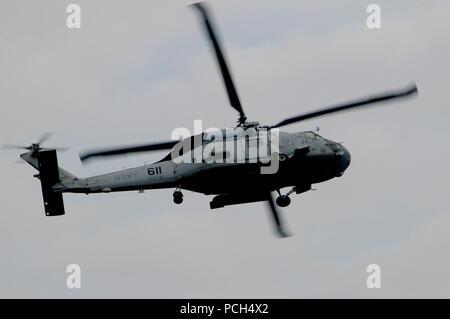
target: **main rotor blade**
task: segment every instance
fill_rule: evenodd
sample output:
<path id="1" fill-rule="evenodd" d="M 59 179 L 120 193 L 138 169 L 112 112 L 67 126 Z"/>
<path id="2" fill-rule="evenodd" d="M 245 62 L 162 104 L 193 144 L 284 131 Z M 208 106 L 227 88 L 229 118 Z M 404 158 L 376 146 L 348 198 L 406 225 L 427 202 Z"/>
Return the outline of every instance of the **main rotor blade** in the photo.
<path id="1" fill-rule="evenodd" d="M 94 157 L 105 156 L 119 155 L 121 154 L 132 153 L 149 151 L 162 150 L 170 149 L 180 141 L 169 141 L 167 142 L 158 143 L 154 144 L 140 145 L 119 148 L 103 149 L 91 150 L 87 152 L 80 154 L 80 158 L 82 162 Z"/>
<path id="2" fill-rule="evenodd" d="M 271 213 L 275 223 L 276 228 L 276 232 L 280 237 L 284 238 L 289 236 L 289 235 L 284 229 L 283 223 L 282 222 L 280 218 L 280 215 L 276 207 L 272 196 L 270 192 L 267 195 L 268 202 Z"/>
<path id="3" fill-rule="evenodd" d="M 418 92 L 417 88 L 415 84 L 413 84 L 405 89 L 401 90 L 387 92 L 356 101 L 347 103 L 341 105 L 333 106 L 322 109 L 290 118 L 284 120 L 271 127 L 276 128 L 312 118 L 353 108 L 364 106 L 369 106 L 369 104 L 372 104 L 393 99 L 401 98 L 409 96 Z"/>
<path id="4" fill-rule="evenodd" d="M 206 8 L 204 4 L 200 3 L 196 3 L 192 5 L 198 9 L 203 18 L 204 23 L 213 47 L 216 54 L 217 60 L 220 67 L 230 102 L 231 106 L 237 110 L 240 115 L 239 122 L 244 123 L 246 119 L 244 112 L 242 107 L 230 73 L 226 62 L 218 39 L 216 35 Z"/>

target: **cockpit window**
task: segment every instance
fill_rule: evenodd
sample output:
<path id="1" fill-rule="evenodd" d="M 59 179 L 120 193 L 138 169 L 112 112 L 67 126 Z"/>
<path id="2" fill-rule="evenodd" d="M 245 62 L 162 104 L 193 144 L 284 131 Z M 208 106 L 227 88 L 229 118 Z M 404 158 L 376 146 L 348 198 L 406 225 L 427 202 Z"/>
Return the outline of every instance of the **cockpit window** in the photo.
<path id="1" fill-rule="evenodd" d="M 341 146 L 337 143 L 333 142 L 329 141 L 331 142 L 328 142 L 328 144 L 332 150 L 332 151 L 336 153 L 340 151 L 341 150 Z"/>
<path id="2" fill-rule="evenodd" d="M 312 138 L 320 137 L 319 135 L 311 131 L 307 131 L 303 133 L 305 137 Z"/>
<path id="3" fill-rule="evenodd" d="M 303 133 L 303 138 L 306 143 L 308 143 L 318 138 L 319 136 L 313 132 L 311 131 L 307 131 Z"/>

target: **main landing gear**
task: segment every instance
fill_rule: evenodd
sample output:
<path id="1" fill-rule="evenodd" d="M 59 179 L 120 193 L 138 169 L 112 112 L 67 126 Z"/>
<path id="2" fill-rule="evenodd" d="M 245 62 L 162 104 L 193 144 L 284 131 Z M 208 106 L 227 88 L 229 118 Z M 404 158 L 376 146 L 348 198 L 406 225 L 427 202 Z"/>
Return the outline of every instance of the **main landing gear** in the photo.
<path id="1" fill-rule="evenodd" d="M 293 193 L 299 194 L 310 190 L 311 190 L 311 186 L 312 185 L 309 184 L 305 185 L 299 185 L 294 187 L 284 195 L 281 195 L 280 190 L 278 189 L 276 190 L 279 195 L 280 196 L 276 198 L 276 204 L 280 207 L 286 207 L 290 205 L 291 201 L 292 200 L 288 197 Z"/>
<path id="2" fill-rule="evenodd" d="M 276 204 L 280 207 L 286 207 L 290 205 L 291 201 L 291 200 L 289 196 L 290 195 L 295 192 L 297 192 L 297 188 L 295 187 L 294 186 L 291 190 L 284 195 L 281 195 L 280 191 L 278 188 L 277 191 L 279 195 L 280 196 L 276 198 Z"/>
<path id="3" fill-rule="evenodd" d="M 291 199 L 288 196 L 284 195 L 280 195 L 280 196 L 276 198 L 276 204 L 280 207 L 286 207 L 291 203 Z"/>
<path id="4" fill-rule="evenodd" d="M 183 201 L 183 196 L 182 192 L 178 189 L 176 189 L 173 194 L 173 200 L 175 204 L 181 204 Z"/>

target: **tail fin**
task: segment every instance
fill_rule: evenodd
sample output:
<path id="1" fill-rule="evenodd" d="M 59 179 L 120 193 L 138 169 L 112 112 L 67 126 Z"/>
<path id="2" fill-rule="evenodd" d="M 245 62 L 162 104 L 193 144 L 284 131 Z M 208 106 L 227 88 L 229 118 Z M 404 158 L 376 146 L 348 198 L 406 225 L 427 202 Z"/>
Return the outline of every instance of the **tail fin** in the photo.
<path id="1" fill-rule="evenodd" d="M 41 181 L 42 191 L 42 195 L 44 199 L 44 204 L 45 214 L 48 216 L 53 216 L 64 215 L 64 204 L 63 197 L 61 192 L 56 192 L 52 190 L 52 186 L 61 181 L 60 177 L 59 177 L 58 160 L 56 156 L 56 150 L 47 150 L 43 151 L 38 151 L 37 155 L 39 171 L 39 178 Z"/>
<path id="2" fill-rule="evenodd" d="M 35 176 L 40 179 L 46 216 L 56 216 L 65 214 L 62 191 L 56 191 L 52 187 L 56 184 L 61 182 L 60 172 L 67 178 L 71 178 L 73 175 L 65 171 L 61 172 L 58 166 L 56 150 L 52 149 L 47 150 L 31 151 L 21 155 L 21 158 L 28 162 L 32 166 L 39 170 L 39 174 Z"/>
<path id="3" fill-rule="evenodd" d="M 60 178 L 58 164 L 57 159 L 56 150 L 46 150 L 42 151 L 38 151 L 37 156 L 39 171 L 39 176 L 41 183 L 45 212 L 47 216 L 51 216 L 64 215 L 65 213 L 63 200 L 63 196 L 61 192 L 56 192 L 52 190 L 52 186 L 61 181 Z"/>

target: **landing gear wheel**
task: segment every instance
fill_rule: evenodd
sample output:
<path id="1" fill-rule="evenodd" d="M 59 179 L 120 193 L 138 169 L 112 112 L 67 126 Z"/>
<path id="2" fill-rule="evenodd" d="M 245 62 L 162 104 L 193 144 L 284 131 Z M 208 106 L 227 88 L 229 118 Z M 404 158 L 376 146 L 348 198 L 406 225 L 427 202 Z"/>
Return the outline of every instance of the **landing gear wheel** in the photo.
<path id="1" fill-rule="evenodd" d="M 181 204 L 183 201 L 183 195 L 181 191 L 175 191 L 173 194 L 173 200 L 175 204 Z"/>
<path id="2" fill-rule="evenodd" d="M 279 154 L 278 158 L 280 162 L 283 162 L 287 160 L 289 158 L 284 154 Z"/>
<path id="3" fill-rule="evenodd" d="M 279 207 L 286 207 L 291 203 L 291 199 L 287 196 L 286 195 L 282 195 L 278 197 L 277 196 L 276 202 Z"/>

